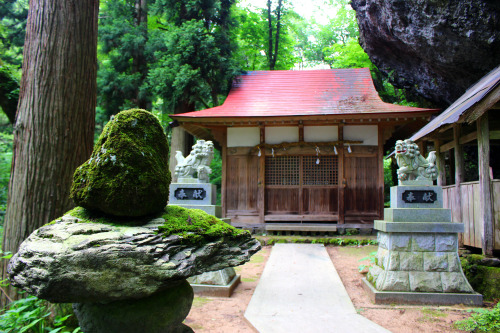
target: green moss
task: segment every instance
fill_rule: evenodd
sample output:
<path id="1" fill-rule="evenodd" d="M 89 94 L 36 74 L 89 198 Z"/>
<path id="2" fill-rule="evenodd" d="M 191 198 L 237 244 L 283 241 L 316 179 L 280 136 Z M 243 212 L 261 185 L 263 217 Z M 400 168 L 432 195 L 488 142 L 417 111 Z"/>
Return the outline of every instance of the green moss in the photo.
<path id="1" fill-rule="evenodd" d="M 474 290 L 483 295 L 484 300 L 491 301 L 500 299 L 500 267 L 490 267 L 481 265 L 481 260 L 485 257 L 481 255 L 468 255 L 461 259 L 461 265 L 466 277 Z"/>
<path id="2" fill-rule="evenodd" d="M 194 297 L 193 303 L 193 307 L 200 307 L 212 301 L 211 299 L 203 297 Z"/>
<path id="3" fill-rule="evenodd" d="M 162 216 L 165 220 L 165 224 L 159 227 L 159 233 L 166 236 L 174 234 L 182 235 L 185 238 L 194 242 L 198 242 L 205 238 L 211 239 L 223 237 L 233 238 L 246 237 L 251 237 L 248 231 L 238 229 L 203 211 L 198 209 L 189 209 L 178 206 L 167 206 L 166 211 Z"/>
<path id="4" fill-rule="evenodd" d="M 116 216 L 127 216 L 134 217 L 147 215 L 161 211 L 167 203 L 171 178 L 168 168 L 168 144 L 162 128 L 158 120 L 148 111 L 137 109 L 119 112 L 105 127 L 95 146 L 90 159 L 83 164 L 75 171 L 71 195 L 76 204 L 93 211 L 97 211 Z"/>
<path id="5" fill-rule="evenodd" d="M 83 207 L 76 207 L 68 212 L 64 215 L 75 217 L 79 219 L 78 223 L 97 223 L 110 225 L 115 226 L 138 226 L 146 224 L 149 221 L 156 216 L 151 216 L 136 218 L 120 218 L 104 214 L 103 213 L 89 210 Z M 58 221 L 57 219 L 48 224 L 52 224 Z"/>

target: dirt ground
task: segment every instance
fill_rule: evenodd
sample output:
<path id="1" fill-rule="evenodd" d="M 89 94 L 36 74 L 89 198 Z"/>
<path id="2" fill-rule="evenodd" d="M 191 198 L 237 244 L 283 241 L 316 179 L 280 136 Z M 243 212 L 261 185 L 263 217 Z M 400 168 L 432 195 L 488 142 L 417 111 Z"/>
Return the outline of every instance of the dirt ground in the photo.
<path id="1" fill-rule="evenodd" d="M 459 306 L 449 306 L 445 307 L 425 306 L 375 305 L 368 298 L 362 287 L 361 280 L 363 276 L 358 270 L 359 265 L 369 261 L 358 261 L 366 257 L 372 252 L 376 251 L 376 246 L 366 246 L 362 247 L 327 247 L 328 252 L 342 280 L 353 303 L 360 314 L 386 328 L 394 333 L 464 332 L 453 329 L 453 322 L 468 317 L 467 307 Z M 266 246 L 260 252 L 253 256 L 250 262 L 235 269 L 242 277 L 242 281 L 230 298 L 204 297 L 195 297 L 192 310 L 184 322 L 198 333 L 238 333 L 255 332 L 243 318 L 244 313 L 258 282 L 271 251 L 272 246 Z"/>

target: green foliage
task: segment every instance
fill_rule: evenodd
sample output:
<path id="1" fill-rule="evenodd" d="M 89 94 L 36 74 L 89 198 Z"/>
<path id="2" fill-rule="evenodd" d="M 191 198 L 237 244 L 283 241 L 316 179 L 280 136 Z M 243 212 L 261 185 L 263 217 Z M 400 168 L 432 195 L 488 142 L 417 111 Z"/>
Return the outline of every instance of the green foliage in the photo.
<path id="1" fill-rule="evenodd" d="M 210 165 L 211 170 L 212 168 L 212 172 L 210 175 L 210 183 L 216 185 L 217 187 L 217 205 L 220 205 L 221 201 L 221 190 L 222 164 L 222 160 L 220 152 L 217 150 L 215 150 L 214 157 Z"/>
<path id="2" fill-rule="evenodd" d="M 234 53 L 234 57 L 238 64 L 239 68 L 246 71 L 261 70 L 266 70 L 270 69 L 268 8 L 244 8 L 239 6 L 232 8 L 232 16 L 237 24 L 232 30 L 233 38 L 236 42 L 238 46 Z M 293 9 L 288 1 L 284 1 L 280 13 L 280 30 L 277 57 L 274 70 L 287 70 L 292 68 L 299 60 L 296 53 L 296 46 L 298 42 L 297 35 L 300 23 L 304 21 Z M 271 9 L 272 32 L 273 36 L 272 44 L 274 50 L 276 38 L 277 10 L 277 1 L 273 1 Z"/>
<path id="3" fill-rule="evenodd" d="M 155 50 L 148 38 L 147 22 L 141 22 L 140 11 L 148 8 L 137 8 L 135 0 L 114 0 L 112 1 L 102 1 L 100 8 L 98 56 L 99 67 L 97 76 L 98 92 L 98 105 L 96 121 L 99 126 L 103 126 L 110 116 L 122 110 L 135 107 L 148 108 L 152 98 L 151 93 L 147 88 L 146 80 L 148 69 L 148 64 L 155 60 L 153 54 Z"/>
<path id="4" fill-rule="evenodd" d="M 321 244 L 333 246 L 355 246 L 376 245 L 378 244 L 376 240 L 372 239 L 362 239 L 340 238 L 342 237 L 334 238 L 316 238 L 288 237 L 270 237 L 272 238 L 260 237 L 256 237 L 263 246 L 268 245 L 273 245 L 277 243 L 306 243 Z"/>
<path id="5" fill-rule="evenodd" d="M 377 251 L 373 251 L 375 252 L 372 252 L 367 256 L 357 261 L 364 261 L 368 260 L 369 262 L 369 264 L 362 264 L 358 266 L 359 273 L 360 272 L 361 272 L 377 263 Z"/>
<path id="6" fill-rule="evenodd" d="M 495 307 L 490 310 L 478 308 L 472 310 L 473 312 L 470 318 L 455 322 L 454 325 L 458 329 L 469 332 L 487 332 L 489 333 L 500 332 L 500 303 L 497 303 Z"/>
<path id="7" fill-rule="evenodd" d="M 390 200 L 390 187 L 394 186 L 394 184 L 392 176 L 392 170 L 391 166 L 393 162 L 392 163 L 392 159 L 384 159 L 383 161 L 384 175 L 384 202 L 389 202 Z"/>
<path id="8" fill-rule="evenodd" d="M 206 108 L 219 105 L 219 95 L 227 93 L 232 77 L 237 73 L 231 56 L 233 45 L 230 40 L 229 30 L 231 26 L 229 12 L 233 0 L 192 0 L 188 1 L 158 0 L 155 5 L 154 13 L 157 17 L 157 30 L 151 32 L 151 36 L 159 47 L 155 54 L 158 61 L 152 64 L 148 75 L 149 89 L 159 97 L 163 99 L 163 113 L 175 113 L 191 111 L 201 108 Z"/>
<path id="9" fill-rule="evenodd" d="M 79 327 L 73 329 L 66 326 L 69 321 L 68 319 L 72 316 L 71 305 L 58 307 L 33 296 L 28 297 L 12 302 L 0 317 L 0 331 L 7 333 L 43 333 L 47 332 L 52 333 L 76 333 L 81 331 Z"/>

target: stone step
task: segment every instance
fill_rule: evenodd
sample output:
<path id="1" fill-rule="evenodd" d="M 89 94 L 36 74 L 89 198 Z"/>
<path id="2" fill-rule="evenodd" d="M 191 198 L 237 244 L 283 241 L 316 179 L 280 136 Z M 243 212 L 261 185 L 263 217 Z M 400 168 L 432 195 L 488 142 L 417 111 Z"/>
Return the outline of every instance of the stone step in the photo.
<path id="1" fill-rule="evenodd" d="M 413 208 L 384 208 L 384 220 L 390 222 L 452 222 L 451 210 L 443 208 L 421 208 L 417 209 Z"/>

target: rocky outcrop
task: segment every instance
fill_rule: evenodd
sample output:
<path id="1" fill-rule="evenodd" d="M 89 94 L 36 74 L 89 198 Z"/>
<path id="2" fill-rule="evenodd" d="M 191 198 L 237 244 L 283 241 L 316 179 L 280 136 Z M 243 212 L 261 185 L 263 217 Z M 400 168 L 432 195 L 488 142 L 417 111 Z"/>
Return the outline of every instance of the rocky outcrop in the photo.
<path id="1" fill-rule="evenodd" d="M 148 111 L 136 109 L 121 112 L 108 122 L 97 142 L 90 158 L 75 171 L 71 192 L 71 196 L 77 205 L 96 211 L 115 216 L 137 217 L 160 212 L 166 206 L 169 195 L 169 187 L 171 179 L 168 167 L 168 142 L 161 126 L 156 117 Z"/>
<path id="2" fill-rule="evenodd" d="M 355 10 L 360 32 L 360 42 L 374 64 L 399 88 L 405 88 L 424 97 L 442 107 L 448 106 L 459 97 L 474 83 L 500 63 L 500 2 L 487 0 L 462 0 L 458 1 L 442 0 L 435 1 L 425 0 L 352 0 L 352 6 Z"/>
<path id="3" fill-rule="evenodd" d="M 191 276 L 243 264 L 260 249 L 260 243 L 251 237 L 249 233 L 229 227 L 226 232 L 220 231 L 219 236 L 198 235 L 194 239 L 191 232 L 166 235 L 156 227 L 170 223 L 163 218 L 158 218 L 143 226 L 137 227 L 112 225 L 86 222 L 67 215 L 56 222 L 38 229 L 23 242 L 17 254 L 11 259 L 8 270 L 12 284 L 38 297 L 54 302 L 74 303 L 91 302 L 105 302 L 148 297 Z M 219 221 L 222 226 L 226 223 Z"/>

